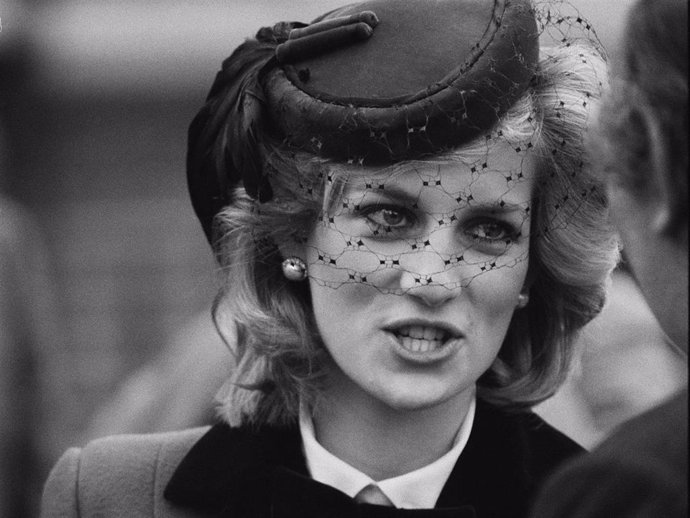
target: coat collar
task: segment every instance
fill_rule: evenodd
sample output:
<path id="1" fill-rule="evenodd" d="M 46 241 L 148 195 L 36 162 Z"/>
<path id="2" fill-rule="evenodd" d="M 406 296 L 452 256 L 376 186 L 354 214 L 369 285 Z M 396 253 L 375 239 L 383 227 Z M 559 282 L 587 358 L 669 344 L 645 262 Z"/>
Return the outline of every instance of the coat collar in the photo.
<path id="1" fill-rule="evenodd" d="M 301 440 L 298 427 L 271 427 L 267 426 L 258 428 L 247 426 L 232 428 L 225 424 L 217 424 L 210 429 L 192 448 L 179 465 L 165 490 L 164 497 L 177 504 L 195 509 L 217 513 L 232 506 L 239 494 L 245 497 L 252 493 L 260 492 L 265 488 L 252 486 L 260 483 L 259 478 L 277 467 L 284 467 L 301 475 L 308 476 L 306 464 L 301 448 Z"/>
<path id="2" fill-rule="evenodd" d="M 507 517 L 519 517 L 526 511 L 528 498 L 541 478 L 560 460 L 579 451 L 576 446 L 531 413 L 506 414 L 478 400 L 475 422 L 468 442 L 445 485 L 437 503 L 438 507 L 474 506 L 478 516 Z M 223 423 L 211 428 L 192 448 L 180 464 L 166 487 L 165 498 L 178 505 L 205 512 L 233 514 L 232 509 L 242 509 L 245 502 L 266 499 L 267 485 L 275 471 L 288 471 L 304 477 L 308 476 L 298 427 L 246 427 L 232 428 Z M 538 444 L 532 444 L 536 437 Z"/>

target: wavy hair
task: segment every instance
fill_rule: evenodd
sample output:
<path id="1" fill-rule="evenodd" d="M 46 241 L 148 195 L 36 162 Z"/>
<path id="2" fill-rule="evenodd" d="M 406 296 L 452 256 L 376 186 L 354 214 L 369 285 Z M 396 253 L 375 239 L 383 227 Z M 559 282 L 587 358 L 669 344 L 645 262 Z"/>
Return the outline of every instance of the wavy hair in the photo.
<path id="1" fill-rule="evenodd" d="M 492 367 L 478 380 L 478 397 L 498 405 L 518 409 L 530 406 L 552 395 L 568 373 L 576 333 L 602 309 L 609 274 L 618 260 L 618 246 L 608 222 L 604 191 L 585 163 L 583 136 L 606 77 L 604 59 L 593 47 L 572 45 L 547 52 L 527 94 L 502 117 L 494 131 L 510 142 L 528 142 L 537 159 L 538 179 L 532 206 L 529 279 L 531 283 L 529 304 L 525 309 L 516 311 L 500 351 Z M 318 397 L 327 354 L 315 325 L 308 283 L 289 283 L 282 274 L 280 246 L 306 240 L 324 204 L 324 177 L 338 165 L 301 153 L 295 154 L 272 145 L 264 154 L 275 197 L 265 204 L 252 201 L 241 188 L 236 190 L 234 200 L 216 217 L 214 246 L 223 284 L 216 298 L 213 311 L 217 327 L 236 356 L 237 366 L 219 396 L 221 417 L 232 425 L 243 423 L 284 423 L 296 420 L 300 403 L 314 404 Z M 451 152 L 447 158 L 461 158 L 474 147 L 470 145 Z"/>

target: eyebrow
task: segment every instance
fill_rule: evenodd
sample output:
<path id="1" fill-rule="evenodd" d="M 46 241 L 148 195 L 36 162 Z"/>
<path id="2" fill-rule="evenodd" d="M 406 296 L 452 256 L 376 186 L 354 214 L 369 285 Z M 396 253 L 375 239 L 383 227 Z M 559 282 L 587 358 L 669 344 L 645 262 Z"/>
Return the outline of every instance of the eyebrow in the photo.
<path id="1" fill-rule="evenodd" d="M 345 187 L 342 197 L 344 199 L 351 199 L 359 195 L 363 196 L 369 193 L 381 196 L 395 202 L 415 203 L 419 200 L 421 192 L 417 190 L 412 191 L 395 186 L 379 188 L 380 183 L 372 182 L 373 183 L 351 184 Z M 530 205 L 530 201 L 520 202 L 510 202 L 503 200 L 496 200 L 486 201 L 471 199 L 463 196 L 459 202 L 462 208 L 469 208 L 473 210 L 480 211 L 502 212 L 505 213 L 517 211 L 523 211 Z M 453 195 L 450 193 L 446 193 L 450 199 Z M 366 186 L 371 184 L 371 188 Z"/>
<path id="2" fill-rule="evenodd" d="M 368 196 L 372 195 L 381 197 L 392 202 L 403 203 L 416 203 L 421 193 L 417 190 L 411 190 L 403 189 L 397 186 L 391 186 L 387 187 L 383 184 L 373 182 L 353 185 L 346 185 L 342 193 L 342 199 L 350 199 Z"/>
<path id="3" fill-rule="evenodd" d="M 497 202 L 494 201 L 490 202 L 485 202 L 469 203 L 468 206 L 473 209 L 480 210 L 502 212 L 523 211 L 530 206 L 531 202 L 527 201 L 519 203 L 511 202 L 506 202 L 502 200 Z"/>

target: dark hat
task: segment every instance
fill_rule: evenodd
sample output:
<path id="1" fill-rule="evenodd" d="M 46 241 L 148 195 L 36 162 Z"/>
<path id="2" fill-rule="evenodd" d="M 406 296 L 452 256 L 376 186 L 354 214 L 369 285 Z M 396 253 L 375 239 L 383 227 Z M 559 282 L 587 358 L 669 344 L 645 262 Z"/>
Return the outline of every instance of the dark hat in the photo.
<path id="1" fill-rule="evenodd" d="M 308 25 L 300 23 L 281 23 L 259 30 L 255 39 L 246 41 L 223 64 L 204 106 L 190 127 L 188 155 L 188 179 L 193 205 L 210 240 L 213 216 L 231 199 L 231 189 L 242 182 L 249 195 L 264 201 L 273 195 L 263 169 L 259 142 L 266 134 L 284 145 L 334 159 L 364 164 L 382 164 L 434 154 L 462 145 L 490 129 L 523 94 L 535 72 L 538 59 L 538 29 L 530 0 L 369 0 L 331 11 Z"/>

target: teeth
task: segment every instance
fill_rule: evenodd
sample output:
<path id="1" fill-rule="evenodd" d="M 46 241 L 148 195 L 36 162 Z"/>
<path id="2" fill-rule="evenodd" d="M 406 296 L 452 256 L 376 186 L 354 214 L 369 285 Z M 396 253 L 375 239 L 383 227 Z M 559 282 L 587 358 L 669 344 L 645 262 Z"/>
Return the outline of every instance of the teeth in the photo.
<path id="1" fill-rule="evenodd" d="M 413 352 L 427 352 L 431 350 L 434 350 L 441 346 L 443 342 L 437 341 L 433 341 L 420 339 L 416 339 L 408 337 L 402 337 L 401 342 L 404 348 Z"/>
<path id="2" fill-rule="evenodd" d="M 435 350 L 443 346 L 446 341 L 450 336 L 443 330 L 436 327 L 415 325 L 411 326 L 405 326 L 400 328 L 395 332 L 404 348 L 412 352 L 417 352 L 422 353 Z"/>
<path id="3" fill-rule="evenodd" d="M 443 334 L 444 333 L 439 330 L 435 330 L 431 328 L 425 328 L 423 331 L 423 338 L 427 340 L 439 340 L 442 338 Z M 440 336 L 436 336 L 439 335 L 440 333 Z"/>
<path id="4" fill-rule="evenodd" d="M 445 331 L 434 327 L 418 326 L 406 326 L 401 328 L 397 332 L 397 334 L 404 337 L 410 337 L 416 339 L 422 340 L 441 341 L 445 339 L 446 335 Z"/>

